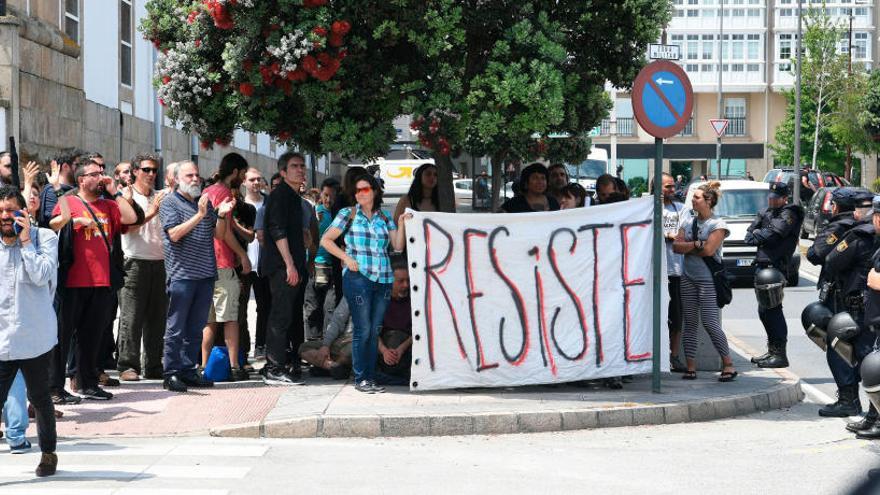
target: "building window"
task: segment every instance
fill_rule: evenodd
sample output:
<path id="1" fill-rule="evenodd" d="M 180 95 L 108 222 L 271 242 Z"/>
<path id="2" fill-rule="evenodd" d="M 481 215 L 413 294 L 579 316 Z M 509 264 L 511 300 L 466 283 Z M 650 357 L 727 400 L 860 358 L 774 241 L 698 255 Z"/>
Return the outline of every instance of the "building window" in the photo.
<path id="1" fill-rule="evenodd" d="M 132 9 L 131 0 L 120 0 L 120 83 L 127 87 L 132 87 Z"/>
<path id="2" fill-rule="evenodd" d="M 62 22 L 65 34 L 72 40 L 77 43 L 79 43 L 79 23 L 80 19 L 79 14 L 79 0 L 64 0 L 63 17 Z"/>
<path id="3" fill-rule="evenodd" d="M 688 9 L 687 12 L 687 17 L 689 17 L 694 18 L 699 16 L 699 10 L 693 9 Z"/>
<path id="4" fill-rule="evenodd" d="M 853 59 L 867 59 L 868 57 L 867 53 L 868 41 L 869 37 L 868 33 L 862 32 L 858 33 L 854 33 L 853 38 Z"/>
<path id="5" fill-rule="evenodd" d="M 724 117 L 730 121 L 727 132 L 728 135 L 737 136 L 741 136 L 745 135 L 746 107 L 746 102 L 745 98 L 726 98 L 724 101 Z"/>
<path id="6" fill-rule="evenodd" d="M 760 65 L 758 64 L 748 64 L 747 67 L 747 71 L 750 72 L 758 72 L 760 69 Z"/>
<path id="7" fill-rule="evenodd" d="M 698 71 L 699 69 L 699 65 L 697 64 L 686 64 L 685 71 L 694 73 Z"/>
<path id="8" fill-rule="evenodd" d="M 786 62 L 791 60 L 792 56 L 792 35 L 788 34 L 780 34 L 779 37 L 779 59 Z"/>

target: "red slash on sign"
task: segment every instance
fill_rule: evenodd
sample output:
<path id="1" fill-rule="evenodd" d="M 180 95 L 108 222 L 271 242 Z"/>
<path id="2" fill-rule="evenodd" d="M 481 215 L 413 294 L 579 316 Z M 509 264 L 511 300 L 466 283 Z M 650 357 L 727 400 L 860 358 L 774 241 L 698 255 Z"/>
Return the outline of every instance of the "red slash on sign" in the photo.
<path id="1" fill-rule="evenodd" d="M 717 136 L 720 137 L 724 135 L 727 128 L 729 124 L 729 119 L 710 119 L 710 123 Z"/>

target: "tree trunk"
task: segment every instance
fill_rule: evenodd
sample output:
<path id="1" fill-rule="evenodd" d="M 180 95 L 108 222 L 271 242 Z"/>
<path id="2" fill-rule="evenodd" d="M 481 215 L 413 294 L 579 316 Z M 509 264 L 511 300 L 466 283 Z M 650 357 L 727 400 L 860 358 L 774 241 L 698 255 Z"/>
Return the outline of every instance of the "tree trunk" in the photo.
<path id="1" fill-rule="evenodd" d="M 455 212 L 455 198 L 453 185 L 452 168 L 452 162 L 449 155 L 444 155 L 438 152 L 434 152 L 433 156 L 438 169 L 438 180 L 439 208 L 441 212 Z"/>
<path id="2" fill-rule="evenodd" d="M 492 171 L 491 175 L 492 183 L 492 193 L 491 212 L 497 212 L 502 203 L 501 199 L 501 195 L 505 181 L 503 166 L 503 160 L 498 156 L 491 157 L 491 165 Z"/>
<path id="3" fill-rule="evenodd" d="M 844 172 L 844 176 L 846 180 L 851 182 L 852 172 L 852 146 L 847 145 L 846 149 L 845 168 Z"/>

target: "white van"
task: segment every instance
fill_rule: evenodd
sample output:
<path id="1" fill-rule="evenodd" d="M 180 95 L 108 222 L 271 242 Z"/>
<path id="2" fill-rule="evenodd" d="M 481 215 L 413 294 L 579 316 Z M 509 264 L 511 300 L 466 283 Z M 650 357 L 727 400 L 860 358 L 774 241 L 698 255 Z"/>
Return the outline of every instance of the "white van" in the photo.
<path id="1" fill-rule="evenodd" d="M 609 164 L 608 152 L 604 149 L 593 146 L 587 159 L 578 164 L 565 164 L 567 170 L 571 181 L 579 183 L 582 186 L 592 195 L 594 195 L 596 179 L 603 174 L 608 173 L 615 173 L 608 170 Z"/>

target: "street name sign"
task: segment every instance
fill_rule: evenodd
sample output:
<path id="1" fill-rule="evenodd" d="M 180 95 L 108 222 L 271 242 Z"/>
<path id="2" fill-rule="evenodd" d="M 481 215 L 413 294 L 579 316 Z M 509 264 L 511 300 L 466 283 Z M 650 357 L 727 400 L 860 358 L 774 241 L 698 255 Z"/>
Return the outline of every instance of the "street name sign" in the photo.
<path id="1" fill-rule="evenodd" d="M 710 119 L 710 123 L 718 138 L 724 135 L 729 124 L 729 119 Z"/>
<path id="2" fill-rule="evenodd" d="M 638 75 L 633 85 L 632 100 L 633 111 L 636 119 L 642 128 L 652 136 L 662 139 L 672 137 L 681 132 L 690 120 L 693 108 L 693 90 L 687 74 L 677 64 L 664 60 L 653 62 L 644 68 Z"/>
<path id="3" fill-rule="evenodd" d="M 681 48 L 679 45 L 649 44 L 649 59 L 672 60 L 680 60 L 681 56 Z"/>

